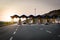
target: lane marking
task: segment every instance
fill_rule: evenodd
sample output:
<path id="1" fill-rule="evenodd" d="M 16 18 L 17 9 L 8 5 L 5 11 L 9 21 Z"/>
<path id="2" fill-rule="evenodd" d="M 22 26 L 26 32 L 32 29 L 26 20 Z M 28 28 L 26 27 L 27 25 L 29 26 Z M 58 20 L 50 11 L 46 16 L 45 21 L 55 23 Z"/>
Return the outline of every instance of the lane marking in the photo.
<path id="1" fill-rule="evenodd" d="M 17 32 L 17 29 L 16 30 Z"/>
<path id="2" fill-rule="evenodd" d="M 15 32 L 12 33 L 15 34 L 16 34 L 16 30 L 17 31 L 19 26 L 17 27 Z M 8 40 L 12 40 L 14 38 L 12 37 Z"/>
<path id="3" fill-rule="evenodd" d="M 60 37 L 60 35 L 57 36 Z"/>
<path id="4" fill-rule="evenodd" d="M 14 34 L 16 34 L 17 29 L 18 31 L 18 26 L 13 33 Z"/>
<path id="5" fill-rule="evenodd" d="M 16 34 L 16 30 L 15 32 L 12 34 Z"/>
<path id="6" fill-rule="evenodd" d="M 46 30 L 46 32 L 51 33 L 53 32 Z"/>
<path id="7" fill-rule="evenodd" d="M 9 39 L 12 40 L 14 38 L 12 37 Z"/>

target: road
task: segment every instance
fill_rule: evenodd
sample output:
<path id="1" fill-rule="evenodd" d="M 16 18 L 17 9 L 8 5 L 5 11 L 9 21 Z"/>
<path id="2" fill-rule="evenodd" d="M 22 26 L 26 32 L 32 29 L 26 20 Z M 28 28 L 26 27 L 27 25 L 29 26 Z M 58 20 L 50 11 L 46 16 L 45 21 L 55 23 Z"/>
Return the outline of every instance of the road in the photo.
<path id="1" fill-rule="evenodd" d="M 60 24 L 51 24 L 47 25 L 41 24 L 35 24 L 27 25 L 29 24 L 19 25 L 15 24 L 13 25 L 2 27 L 0 27 L 0 40 L 60 40 Z"/>

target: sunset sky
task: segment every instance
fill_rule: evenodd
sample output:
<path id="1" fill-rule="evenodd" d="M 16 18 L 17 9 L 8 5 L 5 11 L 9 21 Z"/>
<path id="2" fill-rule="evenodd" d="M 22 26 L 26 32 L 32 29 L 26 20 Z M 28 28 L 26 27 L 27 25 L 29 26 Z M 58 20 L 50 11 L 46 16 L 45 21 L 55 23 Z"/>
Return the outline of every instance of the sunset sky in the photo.
<path id="1" fill-rule="evenodd" d="M 10 16 L 16 14 L 20 15 L 24 14 L 28 16 L 28 15 L 32 14 L 35 15 L 35 13 L 34 9 L 36 8 L 36 12 L 37 14 L 36 15 L 40 14 L 41 15 L 48 12 L 56 9 L 60 9 L 60 0 L 0 0 L 0 21 L 6 21 L 10 20 Z"/>

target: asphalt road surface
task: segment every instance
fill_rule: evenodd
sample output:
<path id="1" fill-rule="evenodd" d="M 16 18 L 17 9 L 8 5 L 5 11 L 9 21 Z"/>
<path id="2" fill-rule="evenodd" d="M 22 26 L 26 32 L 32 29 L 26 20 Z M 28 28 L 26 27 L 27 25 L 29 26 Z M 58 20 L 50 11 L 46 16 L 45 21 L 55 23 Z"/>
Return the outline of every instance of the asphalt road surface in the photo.
<path id="1" fill-rule="evenodd" d="M 0 40 L 60 40 L 60 24 L 51 24 L 47 25 L 43 24 L 32 24 L 30 25 L 26 24 L 20 25 L 15 24 L 13 25 L 6 26 L 4 27 L 0 27 Z"/>

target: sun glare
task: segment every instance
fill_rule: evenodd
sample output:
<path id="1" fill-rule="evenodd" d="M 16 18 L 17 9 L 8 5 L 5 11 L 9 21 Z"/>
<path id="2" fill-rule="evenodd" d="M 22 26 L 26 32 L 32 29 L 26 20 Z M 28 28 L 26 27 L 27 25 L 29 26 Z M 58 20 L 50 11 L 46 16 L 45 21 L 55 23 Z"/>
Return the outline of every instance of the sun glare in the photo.
<path id="1" fill-rule="evenodd" d="M 11 16 L 15 15 L 13 14 L 18 14 L 13 12 L 9 12 L 4 14 L 4 18 L 5 20 L 3 21 L 11 21 Z M 17 21 L 15 18 L 14 21 Z"/>
<path id="2" fill-rule="evenodd" d="M 9 13 L 6 13 L 4 14 L 2 19 L 4 20 L 2 21 L 11 21 L 11 18 Z"/>
<path id="3" fill-rule="evenodd" d="M 16 14 L 18 15 L 17 10 L 13 7 L 6 7 L 3 11 L 1 20 L 4 21 L 9 21 L 10 23 L 11 19 L 11 15 L 12 16 Z M 15 18 L 14 21 L 17 21 Z"/>
<path id="4" fill-rule="evenodd" d="M 15 14 L 19 15 L 20 14 L 16 12 L 18 11 L 14 8 L 5 8 L 5 10 L 4 10 L 2 15 L 3 15 L 1 19 L 4 21 L 8 21 L 8 22 L 12 21 L 11 16 L 15 15 Z M 14 22 L 18 22 L 19 18 L 14 18 Z M 22 21 L 26 20 L 26 18 L 21 18 L 21 22 Z"/>
<path id="5" fill-rule="evenodd" d="M 14 18 L 14 22 L 18 22 L 19 20 L 19 18 Z"/>

